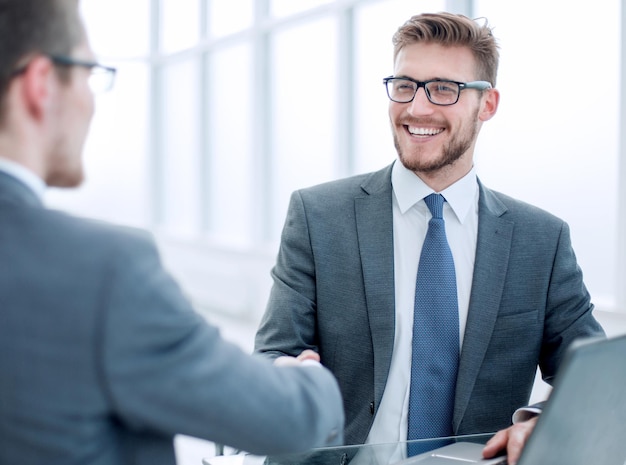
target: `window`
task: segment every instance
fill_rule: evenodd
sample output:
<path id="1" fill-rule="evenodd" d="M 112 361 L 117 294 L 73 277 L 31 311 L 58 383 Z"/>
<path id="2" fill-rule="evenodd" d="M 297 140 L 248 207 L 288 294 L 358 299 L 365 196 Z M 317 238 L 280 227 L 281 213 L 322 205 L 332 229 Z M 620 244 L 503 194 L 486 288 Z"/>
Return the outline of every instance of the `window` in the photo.
<path id="1" fill-rule="evenodd" d="M 626 260 L 618 257 L 620 228 L 626 223 L 618 195 L 626 180 L 620 160 L 620 94 L 621 13 L 619 0 L 600 0 L 590 9 L 587 2 L 529 0 L 511 8 L 509 3 L 496 0 L 311 0 L 295 2 L 291 0 L 93 0 L 81 3 L 93 46 L 102 61 L 119 67 L 115 91 L 98 97 L 96 114 L 86 147 L 87 184 L 75 192 L 50 191 L 49 203 L 82 214 L 151 229 L 158 234 L 167 262 L 199 304 L 213 308 L 229 306 L 221 295 L 223 288 L 240 289 L 227 311 L 256 316 L 263 308 L 289 195 L 294 189 L 384 167 L 396 158 L 387 117 L 387 98 L 380 80 L 393 71 L 391 35 L 404 20 L 421 11 L 462 11 L 488 18 L 502 47 L 498 87 L 503 95 L 498 115 L 483 126 L 476 153 L 477 172 L 485 185 L 545 208 L 566 220 L 571 227 L 574 246 L 592 296 L 600 309 L 626 307 L 618 276 L 626 277 Z M 603 86 L 591 86 L 594 78 L 601 78 Z"/>

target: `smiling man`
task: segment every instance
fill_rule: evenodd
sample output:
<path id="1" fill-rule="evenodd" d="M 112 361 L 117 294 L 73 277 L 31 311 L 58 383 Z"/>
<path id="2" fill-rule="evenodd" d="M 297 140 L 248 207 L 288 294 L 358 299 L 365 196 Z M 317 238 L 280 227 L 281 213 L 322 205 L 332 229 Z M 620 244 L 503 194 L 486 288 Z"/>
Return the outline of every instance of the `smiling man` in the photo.
<path id="1" fill-rule="evenodd" d="M 533 424 L 532 420 L 510 426 L 514 412 L 529 401 L 537 366 L 548 383 L 554 377 L 567 347 L 574 339 L 602 334 L 572 248 L 567 224 L 551 214 L 487 188 L 478 179 L 473 160 L 477 137 L 483 124 L 495 116 L 500 98 L 496 83 L 499 49 L 489 27 L 458 14 L 420 14 L 409 19 L 394 35 L 394 74 L 383 80 L 389 100 L 389 118 L 399 161 L 379 171 L 296 191 L 292 196 L 273 275 L 274 283 L 266 311 L 256 336 L 256 350 L 270 357 L 285 355 L 319 358 L 337 377 L 343 394 L 346 417 L 345 435 L 347 444 L 400 442 L 422 438 L 502 431 L 484 452 L 488 456 L 507 446 L 510 463 L 514 463 Z M 403 447 L 389 462 L 420 452 L 419 448 Z"/>

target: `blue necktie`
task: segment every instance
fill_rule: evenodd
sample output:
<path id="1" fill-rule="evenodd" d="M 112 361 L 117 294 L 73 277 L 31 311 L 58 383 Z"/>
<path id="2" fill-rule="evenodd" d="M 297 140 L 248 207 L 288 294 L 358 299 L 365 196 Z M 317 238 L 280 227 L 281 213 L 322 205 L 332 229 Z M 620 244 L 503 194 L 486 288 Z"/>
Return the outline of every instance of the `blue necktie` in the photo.
<path id="1" fill-rule="evenodd" d="M 408 413 L 408 440 L 425 438 L 452 436 L 452 421 L 459 356 L 459 329 L 456 279 L 453 258 L 445 235 L 445 224 L 442 213 L 445 200 L 441 194 L 431 194 L 424 199 L 432 215 L 421 253 L 416 281 L 412 352 L 410 395 Z M 409 444 L 407 450 L 408 457 L 443 445 L 430 442 L 426 444 Z"/>

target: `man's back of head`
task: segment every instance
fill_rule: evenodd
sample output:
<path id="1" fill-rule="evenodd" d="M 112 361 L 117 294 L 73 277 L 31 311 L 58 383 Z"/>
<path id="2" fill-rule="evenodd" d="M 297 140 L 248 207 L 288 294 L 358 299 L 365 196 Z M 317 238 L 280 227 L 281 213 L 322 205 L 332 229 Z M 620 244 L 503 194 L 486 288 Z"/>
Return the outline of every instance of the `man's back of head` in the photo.
<path id="1" fill-rule="evenodd" d="M 13 78 L 27 63 L 29 59 L 38 54 L 47 55 L 69 55 L 82 41 L 84 37 L 84 31 L 78 13 L 78 0 L 0 0 L 0 34 L 2 38 L 0 42 L 0 102 L 4 111 L 4 101 L 7 90 Z"/>
<path id="2" fill-rule="evenodd" d="M 81 60 L 91 60 L 93 56 L 79 14 L 77 0 L 0 0 L 0 156 L 25 167 L 49 185 L 67 187 L 79 185 L 83 178 L 81 154 L 84 142 L 93 112 L 93 98 L 87 86 L 91 65 L 77 64 Z"/>

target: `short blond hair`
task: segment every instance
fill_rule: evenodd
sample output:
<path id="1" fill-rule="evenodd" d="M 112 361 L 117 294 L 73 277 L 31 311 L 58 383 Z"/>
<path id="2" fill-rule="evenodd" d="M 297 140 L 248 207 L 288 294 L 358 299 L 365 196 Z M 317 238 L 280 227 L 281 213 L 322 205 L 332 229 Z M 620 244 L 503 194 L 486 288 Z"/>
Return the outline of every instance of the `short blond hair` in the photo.
<path id="1" fill-rule="evenodd" d="M 467 47 L 472 51 L 477 63 L 477 79 L 489 81 L 495 88 L 499 58 L 498 44 L 486 20 L 482 24 L 463 15 L 444 12 L 440 13 L 426 13 L 413 16 L 401 26 L 393 36 L 394 54 L 394 61 L 402 48 L 408 45 L 416 43 L 435 43 L 445 46 L 460 46 Z"/>

